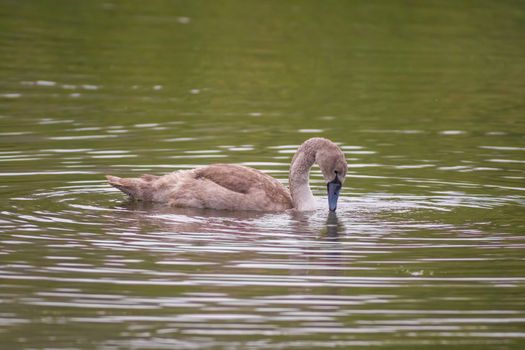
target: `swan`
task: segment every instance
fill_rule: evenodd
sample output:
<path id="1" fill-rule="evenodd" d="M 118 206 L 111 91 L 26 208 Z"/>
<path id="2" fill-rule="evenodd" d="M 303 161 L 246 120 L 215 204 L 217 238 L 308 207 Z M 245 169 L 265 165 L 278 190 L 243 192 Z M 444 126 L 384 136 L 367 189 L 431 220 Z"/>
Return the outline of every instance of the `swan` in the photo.
<path id="1" fill-rule="evenodd" d="M 215 164 L 194 169 L 177 171 L 161 176 L 147 174 L 137 178 L 123 178 L 107 175 L 108 183 L 136 200 L 164 203 L 174 207 L 187 207 L 229 210 L 280 211 L 291 209 L 302 211 L 316 210 L 316 203 L 309 185 L 309 173 L 312 166 L 318 163 L 327 186 L 329 211 L 335 211 L 341 187 L 345 180 L 347 171 L 347 164 L 344 153 L 335 143 L 325 138 L 315 137 L 307 140 L 300 145 L 292 159 L 289 174 L 289 189 L 276 179 L 256 169 L 232 164 Z"/>

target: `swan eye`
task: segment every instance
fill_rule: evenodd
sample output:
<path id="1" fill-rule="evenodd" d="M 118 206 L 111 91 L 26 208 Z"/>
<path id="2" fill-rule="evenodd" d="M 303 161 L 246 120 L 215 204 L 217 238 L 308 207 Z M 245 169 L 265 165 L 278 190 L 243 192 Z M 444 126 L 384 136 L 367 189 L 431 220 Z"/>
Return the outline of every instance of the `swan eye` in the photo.
<path id="1" fill-rule="evenodd" d="M 336 169 L 334 172 L 337 176 L 338 172 Z"/>

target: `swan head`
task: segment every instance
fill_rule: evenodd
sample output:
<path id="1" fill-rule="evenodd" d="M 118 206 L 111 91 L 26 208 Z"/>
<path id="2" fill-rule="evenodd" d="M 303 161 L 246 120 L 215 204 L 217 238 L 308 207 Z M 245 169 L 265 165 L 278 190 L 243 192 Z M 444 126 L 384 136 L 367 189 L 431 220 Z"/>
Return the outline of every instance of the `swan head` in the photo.
<path id="1" fill-rule="evenodd" d="M 323 175 L 323 177 L 327 186 L 329 210 L 334 212 L 336 209 L 340 191 L 346 177 L 347 171 L 347 164 L 345 156 L 341 149 L 333 142 L 330 141 L 316 152 L 316 162 L 319 166 Z"/>

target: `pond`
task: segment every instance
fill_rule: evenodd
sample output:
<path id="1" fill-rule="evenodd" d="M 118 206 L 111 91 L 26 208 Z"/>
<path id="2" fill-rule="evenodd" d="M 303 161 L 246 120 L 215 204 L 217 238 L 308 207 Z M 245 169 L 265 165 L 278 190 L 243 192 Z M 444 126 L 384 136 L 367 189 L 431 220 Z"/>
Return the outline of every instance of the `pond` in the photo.
<path id="1" fill-rule="evenodd" d="M 328 348 L 521 349 L 525 347 L 525 37 L 525 9 L 519 1 L 119 1 L 4 1 L 0 2 L 0 337 L 4 349 L 316 349 Z M 157 174 L 214 163 L 233 163 L 255 167 L 287 183 L 289 161 L 300 143 L 313 136 L 328 137 L 341 145 L 350 166 L 335 215 L 326 209 L 326 187 L 318 168 L 312 171 L 310 183 L 322 209 L 312 212 L 257 213 L 168 208 L 127 201 L 124 195 L 106 184 L 104 174 L 131 177 L 146 173 Z"/>

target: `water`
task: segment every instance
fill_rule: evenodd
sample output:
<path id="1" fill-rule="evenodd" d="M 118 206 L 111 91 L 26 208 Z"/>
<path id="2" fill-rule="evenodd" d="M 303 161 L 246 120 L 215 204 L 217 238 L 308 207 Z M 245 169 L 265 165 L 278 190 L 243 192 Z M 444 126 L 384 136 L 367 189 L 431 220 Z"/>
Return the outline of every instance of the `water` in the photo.
<path id="1" fill-rule="evenodd" d="M 319 349 L 326 348 L 523 349 L 525 339 L 525 185 L 525 58 L 525 10 L 521 1 L 429 1 L 423 2 L 297 1 L 158 1 L 20 2 L 0 1 L 0 341 L 5 349 Z M 127 202 L 122 194 L 104 183 L 103 175 L 133 176 L 145 173 L 159 174 L 216 162 L 238 163 L 259 168 L 286 183 L 289 160 L 298 144 L 312 136 L 326 136 L 340 143 L 348 158 L 349 171 L 336 216 L 322 209 L 314 213 L 250 213 L 168 208 Z M 311 184 L 321 206 L 326 206 L 325 186 L 318 170 L 313 171 Z"/>

